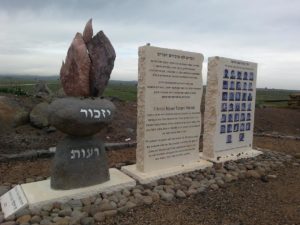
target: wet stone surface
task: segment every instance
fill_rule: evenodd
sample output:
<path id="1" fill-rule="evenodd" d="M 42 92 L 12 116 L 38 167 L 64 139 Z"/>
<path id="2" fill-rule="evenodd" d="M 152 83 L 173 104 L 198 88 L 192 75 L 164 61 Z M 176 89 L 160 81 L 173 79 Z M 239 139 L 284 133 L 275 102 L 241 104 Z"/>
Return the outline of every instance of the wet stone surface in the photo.
<path id="1" fill-rule="evenodd" d="M 109 180 L 109 173 L 106 154 L 104 144 L 99 140 L 93 137 L 74 137 L 68 136 L 58 144 L 55 156 L 53 160 L 52 172 L 51 179 L 51 187 L 55 189 L 60 189 L 64 190 L 88 186 L 98 184 L 105 182 Z"/>

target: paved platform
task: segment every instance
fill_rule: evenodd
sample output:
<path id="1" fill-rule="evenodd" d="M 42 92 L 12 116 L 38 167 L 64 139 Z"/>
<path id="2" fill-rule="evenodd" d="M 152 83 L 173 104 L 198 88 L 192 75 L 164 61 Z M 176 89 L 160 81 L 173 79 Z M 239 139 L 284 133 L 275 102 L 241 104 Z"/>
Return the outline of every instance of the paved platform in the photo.
<path id="1" fill-rule="evenodd" d="M 263 153 L 260 151 L 249 148 L 239 148 L 241 149 L 237 149 L 229 150 L 225 151 L 215 152 L 215 157 L 213 158 L 208 157 L 204 155 L 202 154 L 204 153 L 200 153 L 200 158 L 207 160 L 211 162 L 218 163 L 222 163 L 228 161 L 235 161 L 244 158 L 250 158 L 255 157 Z"/>
<path id="2" fill-rule="evenodd" d="M 55 202 L 66 202 L 71 199 L 80 199 L 98 194 L 99 193 L 110 193 L 124 189 L 133 187 L 136 185 L 136 181 L 130 177 L 115 168 L 109 169 L 110 175 L 110 180 L 104 183 L 83 188 L 74 189 L 70 190 L 54 190 L 50 188 L 50 179 L 42 181 L 24 184 L 21 185 L 24 193 L 28 201 L 29 208 L 35 208 L 45 204 L 49 204 Z M 77 178 L 80 179 L 80 176 Z"/>
<path id="3" fill-rule="evenodd" d="M 156 170 L 151 172 L 144 173 L 137 170 L 136 165 L 131 165 L 122 167 L 122 171 L 140 182 L 141 184 L 145 184 L 150 183 L 159 179 L 177 175 L 179 174 L 191 172 L 197 170 L 205 169 L 207 167 L 212 167 L 212 163 L 205 160 L 199 159 L 199 161 L 191 163 L 184 165 L 177 166 L 165 169 L 160 170 Z"/>

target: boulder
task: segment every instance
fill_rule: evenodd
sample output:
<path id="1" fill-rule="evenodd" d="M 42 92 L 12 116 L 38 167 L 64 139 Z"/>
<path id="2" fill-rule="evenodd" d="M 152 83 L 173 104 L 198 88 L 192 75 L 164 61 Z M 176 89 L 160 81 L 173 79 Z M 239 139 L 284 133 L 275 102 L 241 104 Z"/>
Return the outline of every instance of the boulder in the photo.
<path id="1" fill-rule="evenodd" d="M 45 102 L 42 102 L 35 106 L 30 113 L 30 122 L 34 127 L 41 128 L 47 127 L 49 126 L 48 117 L 48 108 L 49 104 Z"/>
<path id="2" fill-rule="evenodd" d="M 64 98 L 53 101 L 49 106 L 49 117 L 48 117 L 50 124 L 57 128 L 59 130 L 70 135 L 77 136 L 89 136 L 94 134 L 101 130 L 106 124 L 112 120 L 115 111 L 115 107 L 113 103 L 107 100 L 99 98 L 94 99 L 90 98 L 83 99 L 68 97 L 70 98 Z"/>
<path id="3" fill-rule="evenodd" d="M 84 42 L 82 34 L 77 33 L 68 51 L 66 59 L 62 64 L 60 72 L 61 81 L 65 92 L 68 96 L 90 96 L 89 77 L 91 62 L 85 42 Z"/>
<path id="4" fill-rule="evenodd" d="M 114 66 L 114 61 L 116 57 L 115 51 L 111 43 L 102 30 L 93 37 L 92 19 L 90 19 L 86 25 L 83 34 L 77 33 L 70 46 L 67 55 L 65 62 L 63 62 L 60 72 L 60 76 L 63 88 L 65 92 L 68 96 L 84 96 L 86 97 L 91 96 L 96 97 L 102 95 L 107 85 Z"/>
<path id="5" fill-rule="evenodd" d="M 11 98 L 3 96 L 0 96 L 0 121 L 1 127 L 0 129 L 5 129 L 19 126 L 27 123 L 29 118 L 29 114 L 27 110 L 21 106 L 18 102 Z"/>
<path id="6" fill-rule="evenodd" d="M 50 102 L 53 96 L 53 92 L 51 91 L 47 85 L 48 84 L 44 81 L 41 81 L 41 80 L 37 82 L 35 86 L 35 95 L 36 97 L 44 99 L 46 101 Z"/>

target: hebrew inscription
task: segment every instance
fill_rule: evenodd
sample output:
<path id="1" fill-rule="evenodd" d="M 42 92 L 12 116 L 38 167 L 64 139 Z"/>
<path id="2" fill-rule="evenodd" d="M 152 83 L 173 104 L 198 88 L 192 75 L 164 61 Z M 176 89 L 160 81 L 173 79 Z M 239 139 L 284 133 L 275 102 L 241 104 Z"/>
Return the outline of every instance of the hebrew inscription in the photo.
<path id="1" fill-rule="evenodd" d="M 85 118 L 100 119 L 104 119 L 110 116 L 111 116 L 111 111 L 108 109 L 82 109 L 81 108 L 80 113 L 83 113 L 85 116 Z"/>
<path id="2" fill-rule="evenodd" d="M 86 149 L 80 148 L 82 149 L 72 149 L 71 152 L 71 157 L 69 158 L 74 159 L 88 159 L 92 157 L 93 156 L 97 157 L 100 156 L 100 152 L 99 148 L 90 148 Z"/>
<path id="3" fill-rule="evenodd" d="M 140 48 L 139 57 L 139 79 L 138 102 L 138 128 L 137 165 L 139 170 L 148 171 L 180 165 L 198 160 L 199 144 L 199 140 L 201 125 L 200 108 L 202 92 L 202 67 L 203 57 L 201 54 L 161 48 L 146 46 Z"/>

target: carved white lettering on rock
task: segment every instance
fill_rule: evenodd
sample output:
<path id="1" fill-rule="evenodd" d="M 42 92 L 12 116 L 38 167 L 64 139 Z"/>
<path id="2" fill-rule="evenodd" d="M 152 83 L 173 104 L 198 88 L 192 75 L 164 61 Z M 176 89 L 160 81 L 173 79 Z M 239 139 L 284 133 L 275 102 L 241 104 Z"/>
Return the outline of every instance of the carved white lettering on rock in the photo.
<path id="1" fill-rule="evenodd" d="M 79 151 L 79 149 L 75 150 L 77 149 L 72 149 L 71 152 L 71 157 L 69 158 L 74 159 L 86 159 L 91 158 L 94 154 L 97 158 L 100 154 L 99 148 L 93 148 L 83 149 L 82 147 Z"/>
<path id="2" fill-rule="evenodd" d="M 103 119 L 101 118 L 105 119 L 107 117 L 111 116 L 111 110 L 107 109 L 82 109 L 81 108 L 80 113 L 84 113 L 85 117 L 85 118 L 89 119 L 87 118 L 96 119 Z"/>
<path id="3" fill-rule="evenodd" d="M 200 109 L 202 94 L 202 69 L 203 55 L 199 53 L 188 52 L 176 50 L 160 48 L 149 46 L 139 47 L 139 70 L 138 93 L 138 115 L 137 144 L 137 167 L 139 171 L 146 172 L 163 169 L 195 162 L 199 159 L 199 139 L 201 128 L 201 118 Z"/>

